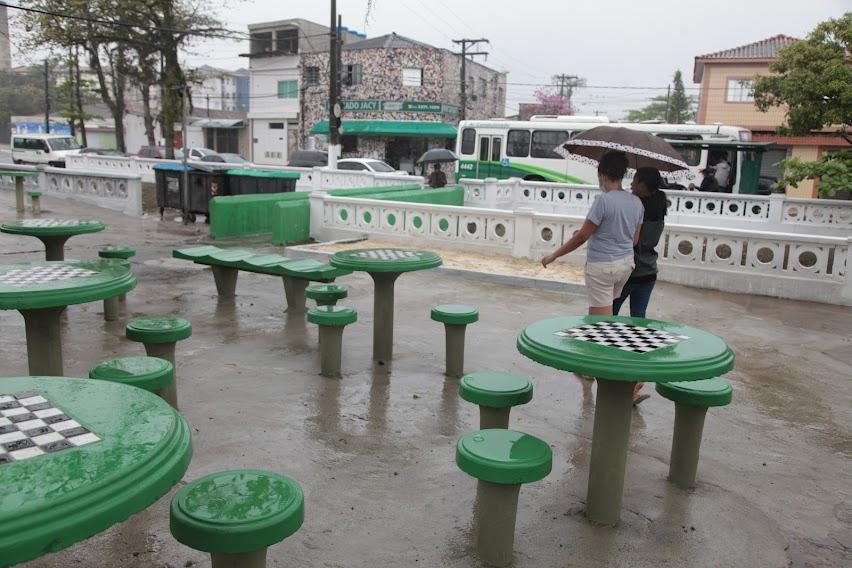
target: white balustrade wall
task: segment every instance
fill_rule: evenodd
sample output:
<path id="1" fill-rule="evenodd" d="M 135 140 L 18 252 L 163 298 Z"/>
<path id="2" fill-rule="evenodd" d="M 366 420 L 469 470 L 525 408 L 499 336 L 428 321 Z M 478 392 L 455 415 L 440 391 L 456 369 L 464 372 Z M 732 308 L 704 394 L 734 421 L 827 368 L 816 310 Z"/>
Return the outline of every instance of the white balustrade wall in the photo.
<path id="1" fill-rule="evenodd" d="M 852 262 L 852 238 L 755 231 L 668 223 L 659 246 L 660 280 L 718 290 L 848 305 L 852 305 L 852 282 L 847 271 Z M 363 235 L 418 246 L 436 246 L 490 252 L 528 258 L 539 258 L 562 245 L 583 224 L 584 216 L 541 213 L 528 206 L 515 209 L 459 207 L 328 196 L 325 192 L 317 192 L 311 195 L 311 233 L 319 241 Z M 582 250 L 574 257 L 582 260 Z"/>
<path id="2" fill-rule="evenodd" d="M 820 199 L 793 199 L 781 194 L 762 196 L 665 190 L 669 200 L 668 223 L 804 234 L 813 234 L 831 236 L 852 236 L 852 201 Z M 520 207 L 533 207 L 537 212 L 585 216 L 594 199 L 602 191 L 595 186 L 540 182 L 528 182 L 513 178 L 508 180 L 461 180 L 465 193 L 465 204 L 474 207 L 513 209 Z"/>
<path id="3" fill-rule="evenodd" d="M 141 216 L 143 212 L 142 205 L 142 181 L 140 175 L 102 172 L 86 172 L 43 166 L 36 167 L 10 164 L 0 164 L 0 170 L 31 171 L 39 171 L 39 177 L 27 178 L 25 188 L 41 191 L 47 196 L 55 196 L 65 198 L 71 198 L 102 207 L 119 211 L 132 216 Z M 0 177 L 0 187 L 14 189 L 14 180 L 9 177 Z"/>
<path id="4" fill-rule="evenodd" d="M 234 165 L 234 169 L 256 168 L 265 170 L 298 172 L 302 175 L 296 185 L 298 191 L 309 191 L 331 189 L 361 187 L 372 187 L 407 184 L 416 184 L 423 185 L 424 179 L 419 176 L 411 176 L 400 174 L 377 173 L 362 171 L 332 170 L 323 167 L 302 168 L 283 166 L 246 166 Z M 181 160 L 163 160 L 133 157 L 103 156 L 87 154 L 66 157 L 66 165 L 69 170 L 77 170 L 91 172 L 130 173 L 140 176 L 145 183 L 155 183 L 154 165 L 168 163 L 180 164 Z M 204 166 L 219 165 L 214 163 L 189 161 L 190 165 L 197 163 Z"/>

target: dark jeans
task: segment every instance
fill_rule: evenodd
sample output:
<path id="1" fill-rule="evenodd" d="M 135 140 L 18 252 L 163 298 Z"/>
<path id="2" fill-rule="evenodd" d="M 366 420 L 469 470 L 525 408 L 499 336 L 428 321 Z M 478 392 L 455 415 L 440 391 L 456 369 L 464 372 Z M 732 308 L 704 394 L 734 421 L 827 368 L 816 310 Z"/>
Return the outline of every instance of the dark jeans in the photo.
<path id="1" fill-rule="evenodd" d="M 614 299 L 613 306 L 613 313 L 617 316 L 622 305 L 629 296 L 630 300 L 630 317 L 646 317 L 646 312 L 656 281 L 651 279 L 651 281 L 636 283 L 629 281 L 624 287 L 619 298 Z"/>

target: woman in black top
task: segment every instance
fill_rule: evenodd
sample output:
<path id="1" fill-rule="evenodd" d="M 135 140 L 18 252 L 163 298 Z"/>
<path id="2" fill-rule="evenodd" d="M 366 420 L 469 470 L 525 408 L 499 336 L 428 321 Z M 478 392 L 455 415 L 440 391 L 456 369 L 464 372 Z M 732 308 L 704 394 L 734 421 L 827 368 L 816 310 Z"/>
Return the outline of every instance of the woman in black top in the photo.
<path id="1" fill-rule="evenodd" d="M 620 297 L 613 301 L 613 313 L 617 316 L 623 303 L 630 298 L 630 316 L 644 318 L 657 277 L 657 246 L 664 228 L 665 217 L 667 210 L 667 198 L 661 188 L 663 181 L 658 170 L 654 168 L 638 168 L 631 184 L 632 192 L 642 201 L 644 208 L 644 215 L 638 244 L 634 245 L 634 261 L 635 267 L 621 293 Z M 644 383 L 636 383 L 633 400 L 635 405 L 650 396 L 648 394 L 638 394 Z"/>

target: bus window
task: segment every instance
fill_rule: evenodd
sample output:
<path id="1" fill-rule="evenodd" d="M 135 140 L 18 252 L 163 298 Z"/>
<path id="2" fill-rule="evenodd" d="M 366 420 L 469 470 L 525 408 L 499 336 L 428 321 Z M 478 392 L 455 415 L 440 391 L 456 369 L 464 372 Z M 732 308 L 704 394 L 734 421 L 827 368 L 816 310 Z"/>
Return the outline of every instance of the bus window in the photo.
<path id="1" fill-rule="evenodd" d="M 682 157 L 683 161 L 690 166 L 698 166 L 701 162 L 702 152 L 702 148 L 698 147 L 692 147 L 688 148 L 684 147 L 677 148 L 676 148 Z"/>
<path id="2" fill-rule="evenodd" d="M 467 128 L 463 130 L 462 135 L 461 147 L 460 152 L 465 155 L 470 155 L 474 154 L 475 148 L 475 130 L 472 128 Z"/>
<path id="3" fill-rule="evenodd" d="M 526 130 L 509 130 L 508 132 L 506 154 L 510 157 L 529 157 L 530 139 L 530 132 Z"/>
<path id="4" fill-rule="evenodd" d="M 558 145 L 567 141 L 571 137 L 568 131 L 551 131 L 538 130 L 533 132 L 532 136 L 531 151 L 531 157 L 537 158 L 564 159 L 554 150 Z"/>
<path id="5" fill-rule="evenodd" d="M 502 158 L 501 155 L 502 137 L 492 137 L 492 150 L 491 161 L 497 162 L 501 162 Z"/>

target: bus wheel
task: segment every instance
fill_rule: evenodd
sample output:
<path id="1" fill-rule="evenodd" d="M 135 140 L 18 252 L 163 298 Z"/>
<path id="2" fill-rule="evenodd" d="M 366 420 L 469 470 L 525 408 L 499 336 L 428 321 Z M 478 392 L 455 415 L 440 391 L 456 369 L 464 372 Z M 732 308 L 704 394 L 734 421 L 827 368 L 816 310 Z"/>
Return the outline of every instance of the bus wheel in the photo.
<path id="1" fill-rule="evenodd" d="M 542 176 L 536 175 L 529 175 L 524 178 L 524 181 L 539 181 L 541 182 L 546 181 Z"/>

